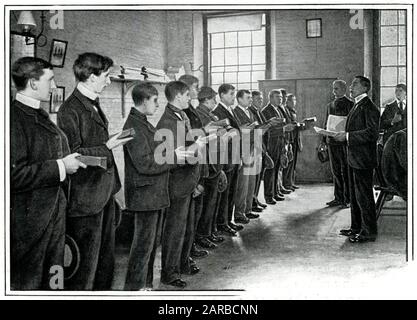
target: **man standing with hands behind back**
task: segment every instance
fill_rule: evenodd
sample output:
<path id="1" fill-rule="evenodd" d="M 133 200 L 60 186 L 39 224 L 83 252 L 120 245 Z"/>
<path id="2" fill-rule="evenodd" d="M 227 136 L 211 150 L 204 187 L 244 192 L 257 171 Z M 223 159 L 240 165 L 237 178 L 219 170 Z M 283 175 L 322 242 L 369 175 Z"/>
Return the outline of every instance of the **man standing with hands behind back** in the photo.
<path id="1" fill-rule="evenodd" d="M 133 138 L 118 139 L 120 133 L 109 139 L 108 121 L 99 104 L 99 95 L 110 82 L 109 73 L 113 63 L 112 59 L 95 53 L 83 53 L 74 61 L 73 69 L 75 77 L 78 82 L 76 89 L 61 107 L 58 113 L 58 125 L 67 135 L 71 151 L 87 156 L 107 157 L 107 168 L 90 167 L 74 175 L 71 180 L 70 196 L 67 217 L 67 232 L 76 242 L 80 250 L 80 265 L 78 271 L 66 284 L 67 289 L 78 290 L 109 290 L 113 279 L 115 230 L 114 222 L 115 208 L 114 194 L 118 192 L 121 186 L 113 155 L 112 149 L 122 145 Z"/>
<path id="2" fill-rule="evenodd" d="M 346 132 L 340 132 L 335 136 L 335 140 L 340 141 L 347 141 L 347 153 L 350 184 L 351 216 L 351 228 L 339 231 L 341 235 L 349 236 L 349 241 L 353 243 L 360 243 L 370 241 L 375 241 L 377 234 L 377 229 L 376 212 L 373 191 L 373 170 L 377 165 L 377 143 L 379 128 L 379 110 L 369 98 L 367 94 L 371 88 L 371 84 L 369 79 L 363 76 L 356 76 L 352 82 L 350 89 L 351 96 L 356 101 L 348 116 L 346 126 Z"/>

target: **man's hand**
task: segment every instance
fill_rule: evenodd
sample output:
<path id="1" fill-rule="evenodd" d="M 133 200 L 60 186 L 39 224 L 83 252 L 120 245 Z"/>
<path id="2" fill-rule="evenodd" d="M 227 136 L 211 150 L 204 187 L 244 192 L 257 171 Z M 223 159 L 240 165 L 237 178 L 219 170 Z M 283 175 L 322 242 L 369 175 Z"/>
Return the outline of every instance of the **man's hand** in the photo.
<path id="1" fill-rule="evenodd" d="M 87 165 L 86 165 L 77 159 L 75 158 L 81 155 L 78 153 L 73 153 L 63 158 L 62 160 L 64 164 L 65 168 L 67 174 L 72 174 L 76 172 L 80 167 L 85 168 L 87 168 Z"/>
<path id="2" fill-rule="evenodd" d="M 196 188 L 195 188 L 193 192 L 192 197 L 195 198 L 201 195 L 204 191 L 204 187 L 202 185 L 198 184 Z"/>
<path id="3" fill-rule="evenodd" d="M 121 134 L 123 131 L 110 138 L 106 143 L 106 147 L 110 150 L 111 150 L 119 146 L 123 145 L 129 141 L 133 139 L 133 137 L 129 137 L 124 139 L 118 139 L 118 138 Z"/>
<path id="4" fill-rule="evenodd" d="M 401 121 L 402 119 L 402 118 L 401 114 L 398 113 L 397 112 L 391 122 L 393 124 L 394 124 Z"/>
<path id="5" fill-rule="evenodd" d="M 293 131 L 296 125 L 294 124 L 287 124 L 283 127 L 285 132 L 288 132 Z"/>
<path id="6" fill-rule="evenodd" d="M 333 139 L 340 142 L 346 141 L 346 132 L 338 132 L 334 137 L 333 135 Z"/>

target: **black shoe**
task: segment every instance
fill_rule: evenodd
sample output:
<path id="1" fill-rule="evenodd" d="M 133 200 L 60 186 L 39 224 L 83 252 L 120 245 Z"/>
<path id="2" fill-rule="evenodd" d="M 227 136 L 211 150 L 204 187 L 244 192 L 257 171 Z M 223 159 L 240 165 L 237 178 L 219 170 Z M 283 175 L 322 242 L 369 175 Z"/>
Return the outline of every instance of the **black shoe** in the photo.
<path id="1" fill-rule="evenodd" d="M 266 203 L 269 205 L 274 205 L 277 203 L 272 199 L 265 199 Z"/>
<path id="2" fill-rule="evenodd" d="M 291 192 L 295 192 L 296 189 L 291 186 L 292 187 L 287 187 L 285 188 L 291 191 Z"/>
<path id="3" fill-rule="evenodd" d="M 285 199 L 285 197 L 284 196 L 276 195 L 275 197 L 274 195 L 274 200 L 279 201 L 284 201 Z"/>
<path id="4" fill-rule="evenodd" d="M 367 235 L 357 234 L 349 238 L 349 241 L 352 243 L 357 243 L 374 242 L 376 239 L 376 235 Z"/>
<path id="5" fill-rule="evenodd" d="M 224 238 L 220 236 L 215 236 L 217 235 L 213 234 L 211 235 L 207 238 L 207 239 L 214 243 L 220 243 L 224 241 L 225 240 Z"/>
<path id="6" fill-rule="evenodd" d="M 291 192 L 291 191 L 283 187 L 280 189 L 280 192 L 285 195 L 286 194 L 290 194 Z"/>
<path id="7" fill-rule="evenodd" d="M 210 249 L 215 249 L 217 246 L 213 243 L 207 238 L 199 238 L 201 239 L 196 239 L 196 244 L 203 248 Z"/>
<path id="8" fill-rule="evenodd" d="M 296 185 L 292 185 L 292 188 L 295 189 L 299 189 L 300 187 Z"/>
<path id="9" fill-rule="evenodd" d="M 208 251 L 204 250 L 198 250 L 196 247 L 195 243 L 193 243 L 193 244 L 190 255 L 194 258 L 203 258 L 207 256 L 208 256 Z"/>
<path id="10" fill-rule="evenodd" d="M 339 234 L 345 236 L 349 237 L 353 236 L 358 232 L 351 230 L 353 229 L 342 229 Z"/>
<path id="11" fill-rule="evenodd" d="M 261 212 L 264 210 L 260 207 L 256 206 L 255 208 L 253 205 L 251 210 L 254 212 Z"/>
<path id="12" fill-rule="evenodd" d="M 341 205 L 341 202 L 335 199 L 326 203 L 327 206 L 332 207 Z"/>
<path id="13" fill-rule="evenodd" d="M 259 216 L 261 215 L 252 213 L 248 213 L 247 212 L 246 217 L 250 219 L 254 219 L 259 218 Z"/>
<path id="14" fill-rule="evenodd" d="M 244 215 L 240 215 L 236 217 L 235 217 L 234 221 L 236 222 L 234 223 L 246 224 L 250 222 L 249 218 L 248 218 Z"/>
<path id="15" fill-rule="evenodd" d="M 180 279 L 177 279 L 172 281 L 168 283 L 166 283 L 166 284 L 180 288 L 185 288 L 187 284 L 186 283 L 186 282 Z"/>
<path id="16" fill-rule="evenodd" d="M 226 225 L 218 225 L 217 229 L 223 234 L 229 236 L 237 236 L 237 232 L 233 229 L 230 227 Z"/>
<path id="17" fill-rule="evenodd" d="M 348 203 L 341 203 L 340 206 L 340 208 L 345 209 L 350 208 L 350 204 Z"/>
<path id="18" fill-rule="evenodd" d="M 259 205 L 260 207 L 265 209 L 267 206 L 266 204 L 262 203 L 258 200 L 257 203 L 258 207 Z"/>
<path id="19" fill-rule="evenodd" d="M 245 228 L 241 225 L 239 225 L 232 222 L 230 222 L 229 225 L 229 227 L 238 232 L 239 231 L 243 230 Z"/>
<path id="20" fill-rule="evenodd" d="M 198 266 L 197 268 L 197 265 L 192 265 L 191 264 L 190 269 L 186 274 L 193 275 L 197 274 L 200 270 Z"/>

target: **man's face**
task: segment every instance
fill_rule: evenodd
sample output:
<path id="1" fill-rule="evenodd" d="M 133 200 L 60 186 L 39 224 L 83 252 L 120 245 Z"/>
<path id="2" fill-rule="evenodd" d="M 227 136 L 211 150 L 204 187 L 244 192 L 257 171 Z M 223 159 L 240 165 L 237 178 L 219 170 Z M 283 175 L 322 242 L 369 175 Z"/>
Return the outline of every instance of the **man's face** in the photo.
<path id="1" fill-rule="evenodd" d="M 333 86 L 333 93 L 336 98 L 340 98 L 340 97 L 344 96 L 345 92 L 344 88 L 342 88 L 341 84 L 337 83 L 334 83 Z"/>
<path id="2" fill-rule="evenodd" d="M 213 98 L 207 99 L 205 104 L 210 111 L 212 111 L 216 106 L 216 97 L 211 97 Z"/>
<path id="3" fill-rule="evenodd" d="M 198 91 L 199 87 L 199 83 L 197 82 L 194 83 L 189 87 L 190 91 L 190 98 L 193 99 L 197 99 Z"/>
<path id="4" fill-rule="evenodd" d="M 245 108 L 245 109 L 249 107 L 250 106 L 252 102 L 252 98 L 250 94 L 246 93 L 244 93 L 244 95 L 240 98 L 238 100 L 239 105 Z"/>
<path id="5" fill-rule="evenodd" d="M 285 105 L 287 101 L 286 96 L 287 95 L 283 95 L 281 94 L 282 99 L 281 104 L 284 105 Z"/>
<path id="6" fill-rule="evenodd" d="M 287 106 L 290 108 L 295 109 L 296 103 L 296 97 L 291 97 L 293 98 L 287 99 Z"/>
<path id="7" fill-rule="evenodd" d="M 54 79 L 54 74 L 53 70 L 49 69 L 43 69 L 44 74 L 40 76 L 39 80 L 33 79 L 30 80 L 33 84 L 32 88 L 36 90 L 37 99 L 41 101 L 46 102 L 50 100 L 50 95 L 52 91 L 52 89 L 56 88 L 55 82 Z"/>
<path id="8" fill-rule="evenodd" d="M 253 96 L 253 101 L 252 103 L 258 110 L 261 109 L 263 103 L 263 99 L 262 94 L 258 95 Z"/>
<path id="9" fill-rule="evenodd" d="M 187 90 L 183 93 L 184 94 L 178 93 L 176 97 L 176 102 L 177 102 L 180 109 L 186 109 L 189 107 L 189 103 L 191 99 L 190 98 L 190 92 L 191 91 Z"/>
<path id="10" fill-rule="evenodd" d="M 230 90 L 226 93 L 222 94 L 221 99 L 224 104 L 228 106 L 232 106 L 234 104 L 235 98 L 235 90 Z"/>
<path id="11" fill-rule="evenodd" d="M 158 96 L 156 95 L 154 95 L 149 98 L 150 99 L 145 99 L 144 103 L 145 107 L 145 114 L 150 116 L 154 115 L 159 106 L 158 103 Z"/>
<path id="12" fill-rule="evenodd" d="M 281 104 L 282 102 L 282 94 L 280 93 L 274 93 L 271 97 L 271 103 L 275 106 L 277 106 Z"/>
<path id="13" fill-rule="evenodd" d="M 110 77 L 109 75 L 111 70 L 110 69 L 106 71 L 103 71 L 99 76 L 95 76 L 93 73 L 91 76 L 94 80 L 94 89 L 97 94 L 100 94 L 104 89 L 106 87 L 111 83 Z"/>
<path id="14" fill-rule="evenodd" d="M 352 98 L 355 98 L 360 95 L 367 92 L 365 87 L 362 86 L 360 82 L 360 79 L 356 78 L 352 81 L 352 82 L 350 86 L 350 94 Z"/>
<path id="15" fill-rule="evenodd" d="M 402 89 L 403 88 L 397 87 L 395 90 L 395 95 L 398 100 L 403 101 L 405 100 L 407 92 Z"/>

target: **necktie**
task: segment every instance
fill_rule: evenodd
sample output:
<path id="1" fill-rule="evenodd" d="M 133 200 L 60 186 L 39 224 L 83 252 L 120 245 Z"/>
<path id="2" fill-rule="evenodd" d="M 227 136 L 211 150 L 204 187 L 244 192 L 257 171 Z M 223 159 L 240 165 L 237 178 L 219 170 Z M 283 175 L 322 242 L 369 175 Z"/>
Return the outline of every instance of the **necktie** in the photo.
<path id="1" fill-rule="evenodd" d="M 399 107 L 402 112 L 404 110 L 403 103 L 401 100 L 399 103 Z"/>
<path id="2" fill-rule="evenodd" d="M 97 111 L 97 112 L 102 120 L 103 120 L 104 123 L 107 124 L 107 120 L 100 106 L 100 102 L 98 96 L 96 99 L 92 101 L 93 105 L 96 107 Z"/>
<path id="3" fill-rule="evenodd" d="M 169 105 L 169 108 L 174 112 L 180 114 L 185 124 L 186 129 L 188 132 L 191 128 L 190 121 L 188 117 L 184 111 L 172 105 Z"/>

